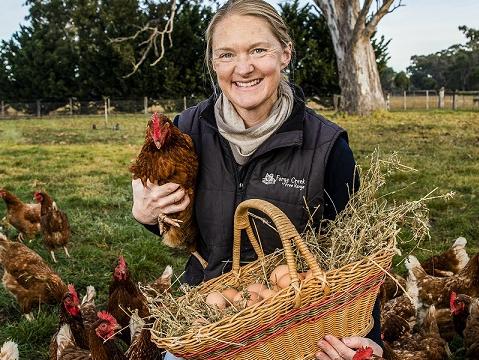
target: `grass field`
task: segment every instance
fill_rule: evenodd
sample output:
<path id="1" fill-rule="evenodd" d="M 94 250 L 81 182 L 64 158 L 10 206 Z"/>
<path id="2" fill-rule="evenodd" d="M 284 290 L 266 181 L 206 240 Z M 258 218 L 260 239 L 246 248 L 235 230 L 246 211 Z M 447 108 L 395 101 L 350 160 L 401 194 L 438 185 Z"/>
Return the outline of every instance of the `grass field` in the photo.
<path id="1" fill-rule="evenodd" d="M 70 247 L 71 259 L 67 259 L 62 252 L 57 252 L 58 264 L 53 265 L 39 238 L 29 245 L 51 264 L 66 282 L 74 283 L 82 294 L 87 285 L 92 284 L 97 288 L 99 308 L 105 304 L 113 264 L 118 254 L 124 254 L 137 280 L 147 281 L 159 276 L 166 265 L 171 263 L 177 275 L 181 273 L 185 257 L 159 244 L 157 238 L 145 230 L 132 219 L 129 163 L 136 155 L 143 141 L 146 118 L 142 116 L 113 118 L 111 122 L 120 124 L 120 131 L 114 131 L 104 125 L 102 118 L 68 118 L 0 121 L 0 186 L 11 190 L 25 200 L 31 199 L 34 190 L 43 187 L 57 200 L 58 205 L 68 213 L 73 232 Z M 397 151 L 404 164 L 414 167 L 418 171 L 393 175 L 389 180 L 385 191 L 407 188 L 394 196 L 396 200 L 416 199 L 437 187 L 438 194 L 454 191 L 456 195 L 451 201 L 435 200 L 430 202 L 431 238 L 413 252 L 423 258 L 447 248 L 457 236 L 466 236 L 470 254 L 479 250 L 479 114 L 471 112 L 428 112 L 382 113 L 366 118 L 327 114 L 333 120 L 348 130 L 351 145 L 359 164 L 367 165 L 369 156 L 376 147 L 384 154 Z M 56 329 L 57 311 L 54 307 L 43 307 L 36 314 L 36 320 L 30 323 L 22 317 L 15 301 L 2 287 L 0 291 L 0 344 L 10 337 L 20 343 L 21 359 L 47 359 L 49 339 Z M 6 211 L 3 201 L 0 205 L 0 219 Z M 415 244 L 404 244 L 405 255 Z M 16 235 L 15 229 L 5 229 L 10 236 Z M 97 123 L 98 130 L 92 130 L 92 123 Z"/>

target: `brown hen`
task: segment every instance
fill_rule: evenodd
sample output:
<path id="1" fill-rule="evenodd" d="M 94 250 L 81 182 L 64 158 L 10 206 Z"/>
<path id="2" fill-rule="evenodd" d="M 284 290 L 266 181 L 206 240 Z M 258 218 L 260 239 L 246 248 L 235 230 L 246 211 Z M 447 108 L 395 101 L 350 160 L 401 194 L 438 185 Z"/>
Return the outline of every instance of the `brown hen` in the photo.
<path id="1" fill-rule="evenodd" d="M 158 217 L 160 232 L 163 238 L 163 243 L 169 247 L 186 249 L 193 254 L 205 265 L 204 261 L 196 251 L 196 243 L 197 229 L 193 214 L 196 178 L 198 169 L 198 159 L 194 149 L 194 145 L 190 136 L 181 132 L 165 115 L 154 113 L 147 125 L 145 140 L 144 144 L 135 162 L 130 166 L 130 170 L 133 175 L 133 179 L 140 179 L 145 187 L 148 179 L 153 184 L 162 185 L 168 183 L 174 183 L 179 184 L 190 198 L 190 202 L 185 210 L 171 215 L 171 218 L 161 213 Z"/>
<path id="2" fill-rule="evenodd" d="M 0 234 L 0 263 L 4 267 L 4 272 L 2 281 L 5 288 L 16 297 L 22 312 L 29 319 L 34 318 L 31 313 L 32 309 L 40 303 L 44 303 L 57 304 L 61 302 L 64 295 L 68 290 L 67 286 L 63 282 L 61 278 L 53 271 L 37 253 L 21 243 L 9 241 L 3 234 Z"/>
<path id="3" fill-rule="evenodd" d="M 43 243 L 50 252 L 52 258 L 55 263 L 57 262 L 55 257 L 54 250 L 59 247 L 63 247 L 66 255 L 70 257 L 69 253 L 66 247 L 71 235 L 70 225 L 66 214 L 59 209 L 55 201 L 45 192 L 36 192 L 34 196 L 37 202 L 41 204 L 41 231 L 43 238 Z"/>
<path id="4" fill-rule="evenodd" d="M 427 274 L 440 277 L 451 276 L 460 272 L 466 265 L 469 261 L 469 257 L 465 249 L 467 241 L 464 237 L 459 237 L 449 249 L 440 255 L 436 255 L 421 263 L 421 265 Z"/>
<path id="5" fill-rule="evenodd" d="M 24 238 L 32 239 L 41 231 L 40 218 L 40 210 L 41 206 L 38 204 L 31 204 L 23 203 L 18 197 L 4 189 L 0 189 L 0 197 L 5 201 L 7 208 L 6 218 L 9 223 L 19 231 L 18 239 L 23 242 Z"/>

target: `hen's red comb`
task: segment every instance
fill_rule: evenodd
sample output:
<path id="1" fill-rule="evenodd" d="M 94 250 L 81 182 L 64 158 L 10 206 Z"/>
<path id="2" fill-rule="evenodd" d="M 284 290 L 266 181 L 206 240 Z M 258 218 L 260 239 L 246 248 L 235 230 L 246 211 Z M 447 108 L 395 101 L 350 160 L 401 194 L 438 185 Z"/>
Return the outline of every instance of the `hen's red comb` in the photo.
<path id="1" fill-rule="evenodd" d="M 119 257 L 118 265 L 123 268 L 126 268 L 127 264 L 126 266 L 126 262 L 123 256 L 121 254 Z"/>
<path id="2" fill-rule="evenodd" d="M 72 297 L 75 304 L 79 304 L 79 298 L 77 293 L 73 284 L 68 284 L 68 289 L 69 293 L 73 296 Z"/>
<path id="3" fill-rule="evenodd" d="M 451 292 L 450 299 L 450 307 L 451 311 L 454 310 L 455 306 L 455 302 L 457 298 L 457 294 L 455 292 Z"/>
<path id="4" fill-rule="evenodd" d="M 353 357 L 353 360 L 366 360 L 370 359 L 373 354 L 373 349 L 370 347 L 364 347 L 357 350 Z"/>
<path id="5" fill-rule="evenodd" d="M 152 115 L 153 129 L 153 135 L 154 139 L 158 139 L 160 136 L 160 120 L 159 116 L 157 112 L 156 112 Z"/>
<path id="6" fill-rule="evenodd" d="M 106 311 L 101 311 L 97 313 L 97 317 L 100 319 L 108 322 L 115 325 L 117 324 L 117 321 L 113 315 Z"/>

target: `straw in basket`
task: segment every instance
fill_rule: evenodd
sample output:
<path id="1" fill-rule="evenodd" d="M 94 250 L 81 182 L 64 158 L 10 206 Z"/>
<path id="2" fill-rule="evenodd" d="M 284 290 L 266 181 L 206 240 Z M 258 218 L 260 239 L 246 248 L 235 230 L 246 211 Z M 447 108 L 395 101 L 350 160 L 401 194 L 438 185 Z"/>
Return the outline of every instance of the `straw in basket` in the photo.
<path id="1" fill-rule="evenodd" d="M 264 213 L 273 221 L 283 244 L 284 254 L 292 282 L 288 288 L 283 289 L 270 299 L 264 300 L 233 315 L 224 318 L 218 322 L 190 330 L 181 336 L 164 338 L 158 336 L 155 330 L 160 324 L 155 322 L 151 334 L 152 342 L 176 355 L 186 359 L 211 360 L 229 359 L 248 360 L 264 359 L 275 360 L 312 359 L 318 348 L 316 343 L 328 333 L 340 337 L 355 335 L 365 336 L 372 327 L 372 311 L 380 286 L 384 279 L 384 269 L 389 269 L 394 253 L 393 249 L 385 249 L 361 260 L 343 267 L 325 272 L 321 270 L 318 264 L 291 222 L 283 212 L 273 205 L 263 200 L 251 199 L 243 202 L 236 209 L 234 223 L 233 265 L 232 271 L 202 284 L 199 289 L 200 293 L 207 294 L 213 291 L 220 291 L 227 286 L 238 287 L 250 284 L 258 279 L 266 265 L 280 262 L 283 254 L 275 253 L 265 256 L 254 234 L 247 211 L 253 208 Z M 245 230 L 258 256 L 258 260 L 240 268 L 240 243 L 242 230 Z M 299 281 L 292 242 L 313 273 L 313 278 L 302 282 Z"/>

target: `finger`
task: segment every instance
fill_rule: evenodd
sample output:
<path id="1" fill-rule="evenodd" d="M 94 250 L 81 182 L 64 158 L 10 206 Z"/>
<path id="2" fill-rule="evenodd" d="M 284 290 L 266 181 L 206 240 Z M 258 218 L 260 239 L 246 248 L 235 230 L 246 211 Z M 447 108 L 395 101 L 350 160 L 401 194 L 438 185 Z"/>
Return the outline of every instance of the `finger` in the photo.
<path id="1" fill-rule="evenodd" d="M 180 190 L 180 185 L 175 183 L 167 183 L 160 186 L 156 185 L 154 190 L 157 196 L 160 197 L 165 197 L 176 192 L 179 188 Z"/>
<path id="2" fill-rule="evenodd" d="M 182 199 L 178 202 L 172 204 L 164 208 L 163 211 L 165 214 L 169 214 L 178 212 L 182 211 L 186 209 L 190 202 L 190 197 L 186 194 L 185 194 Z"/>
<path id="3" fill-rule="evenodd" d="M 172 205 L 179 202 L 184 198 L 185 194 L 185 190 L 182 188 L 178 188 L 177 190 L 173 192 L 168 195 L 161 197 L 160 201 L 160 205 L 162 208 L 162 212 L 164 212 L 168 206 Z"/>
<path id="4" fill-rule="evenodd" d="M 331 358 L 325 353 L 321 351 L 319 351 L 315 354 L 315 358 L 319 360 L 331 360 Z"/>
<path id="5" fill-rule="evenodd" d="M 318 342 L 318 346 L 319 346 L 321 351 L 327 355 L 327 357 L 320 357 L 320 359 L 330 359 L 337 360 L 341 359 L 340 355 L 339 354 L 329 342 L 324 339 Z"/>
<path id="6" fill-rule="evenodd" d="M 331 335 L 327 335 L 323 338 L 335 349 L 335 351 L 339 354 L 340 358 L 347 359 L 352 359 L 355 353 L 355 351 L 349 347 L 343 342 L 337 338 Z"/>

